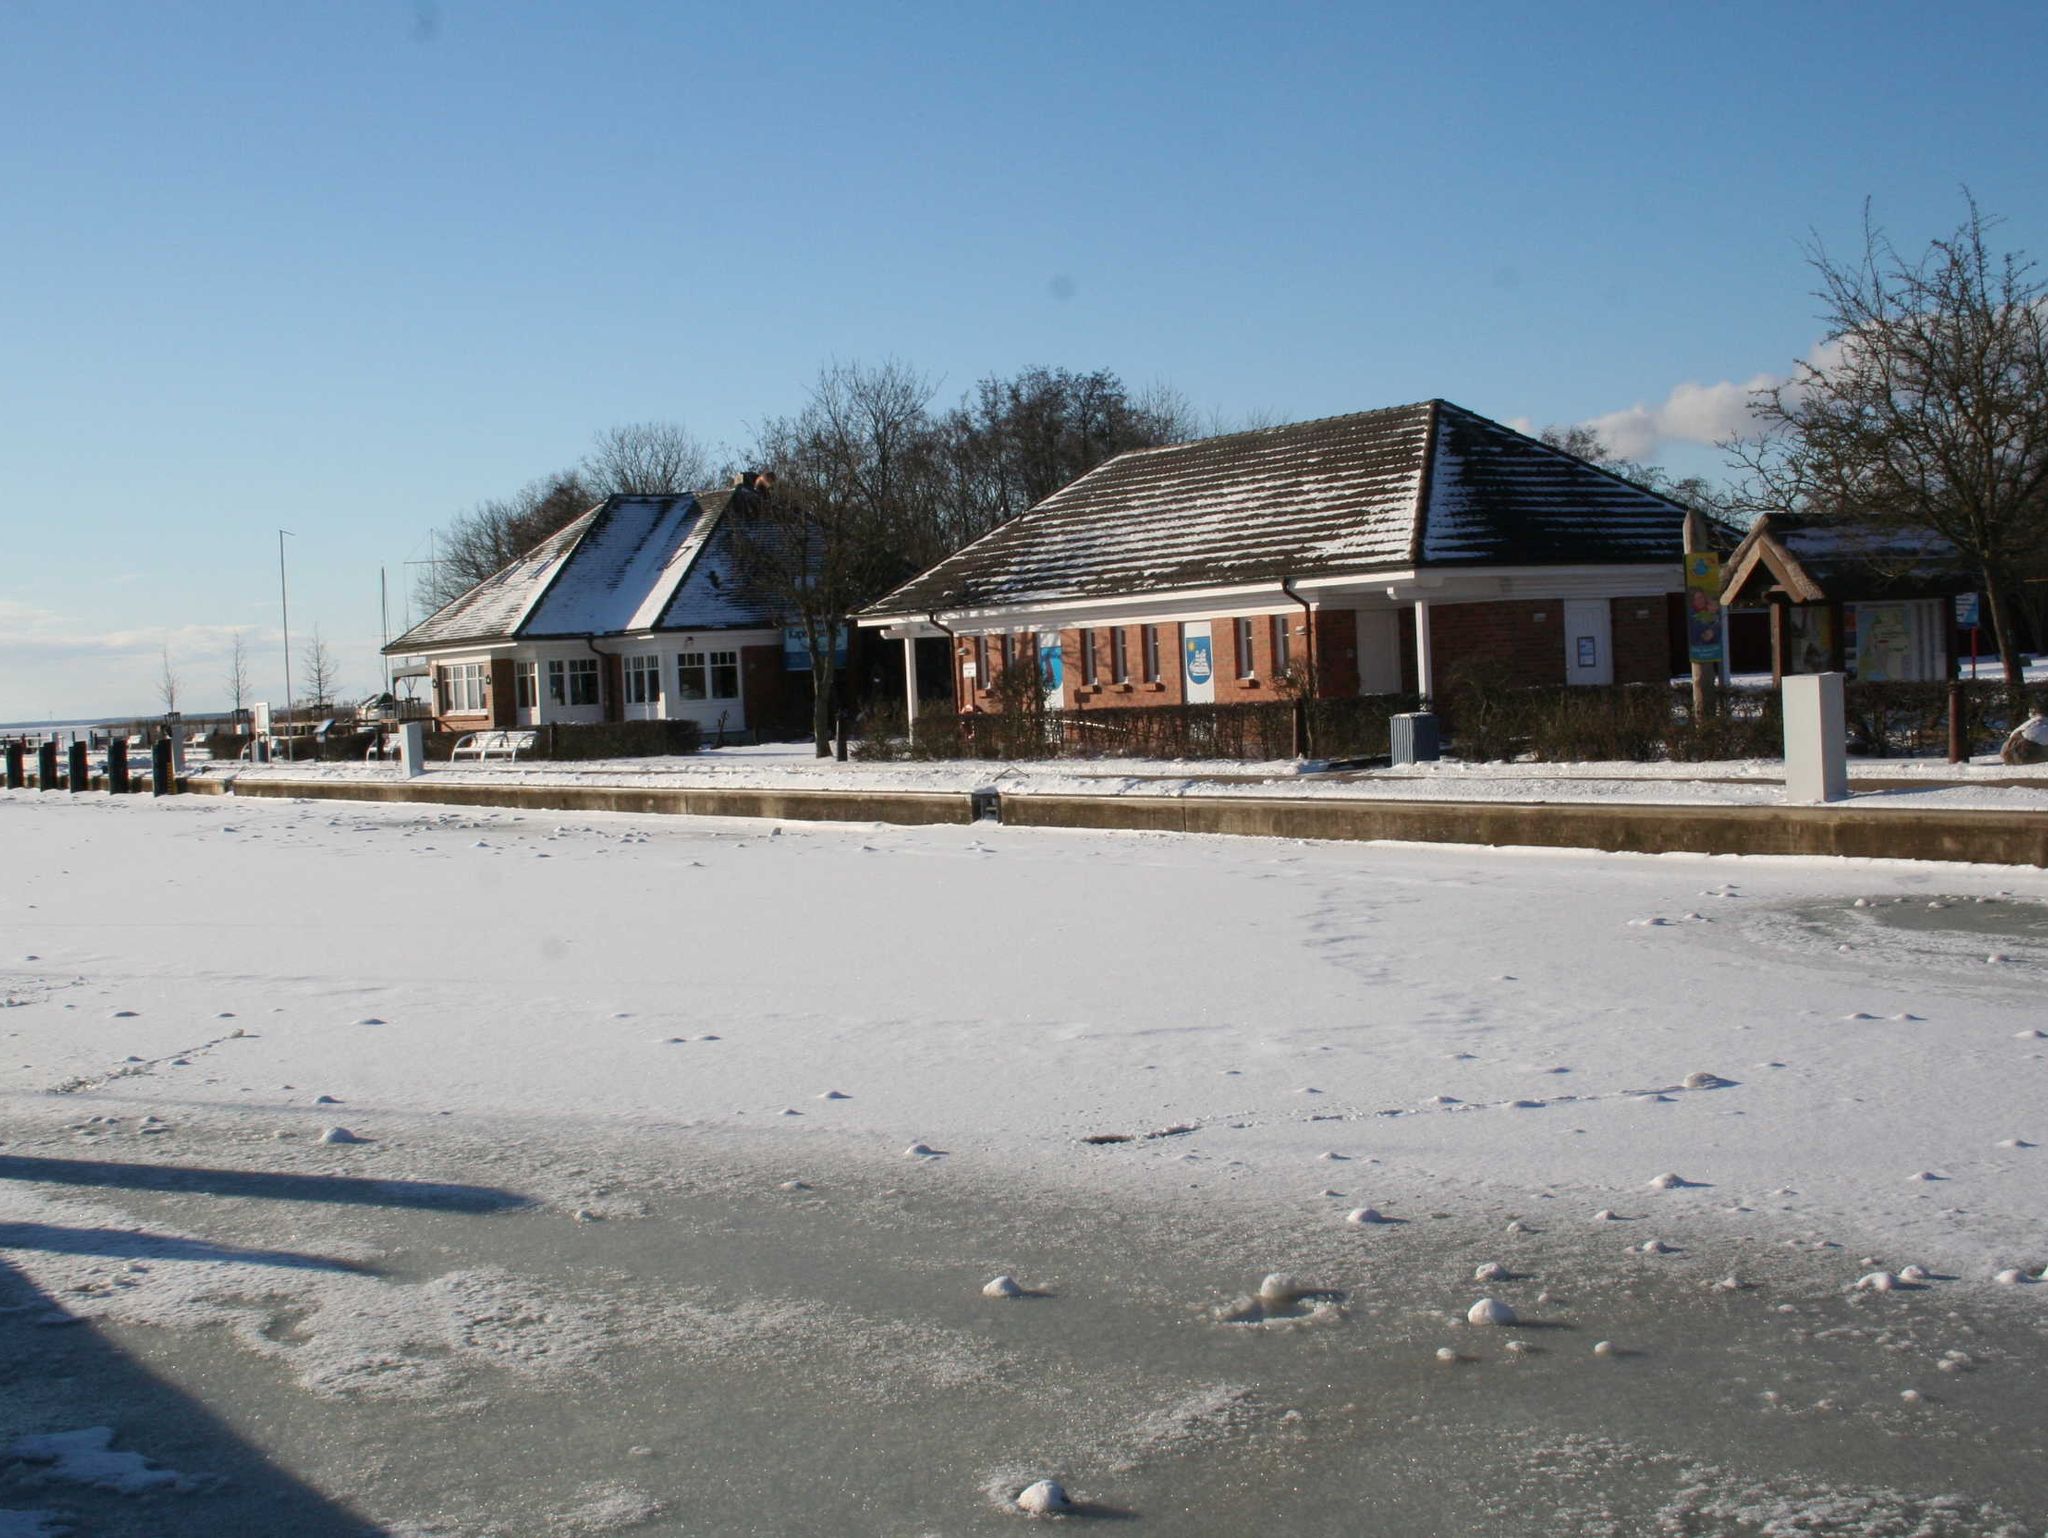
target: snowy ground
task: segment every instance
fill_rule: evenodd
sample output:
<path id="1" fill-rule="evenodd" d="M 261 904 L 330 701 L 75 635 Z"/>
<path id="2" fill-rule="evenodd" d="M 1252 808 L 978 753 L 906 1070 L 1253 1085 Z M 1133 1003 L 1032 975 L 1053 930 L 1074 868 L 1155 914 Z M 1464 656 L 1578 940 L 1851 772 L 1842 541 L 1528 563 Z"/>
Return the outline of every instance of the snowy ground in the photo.
<path id="1" fill-rule="evenodd" d="M 1525 852 L 971 829 L 865 828 L 190 798 L 161 802 L 0 794 L 0 1063 L 0 1331 L 36 1389 L 0 1401 L 0 1532 L 270 1532 L 281 1509 L 299 1533 L 980 1532 L 1020 1520 L 1001 1501 L 1041 1473 L 1163 1532 L 1358 1532 L 1360 1460 L 1379 1447 L 1377 1532 L 1449 1534 L 1528 1519 L 1532 1533 L 2041 1533 L 2048 1516 L 2039 1420 L 2048 1253 L 2048 874 L 2015 868 Z M 1244 1298 L 1267 1270 L 1295 1272 L 1310 1296 L 1266 1307 Z M 1521 1310 L 1519 1332 L 1458 1323 L 1482 1294 Z M 990 1304 L 979 1288 L 1000 1271 L 1049 1296 Z M 1896 1290 L 1855 1292 L 1858 1277 L 1912 1267 Z"/>
<path id="2" fill-rule="evenodd" d="M 428 771 L 437 783 L 953 791 L 993 787 L 1009 795 L 1041 793 L 1143 796 L 1237 795 L 1324 799 L 1410 799 L 1544 803 L 1577 802 L 1774 805 L 1783 803 L 1783 764 L 1773 759 L 1717 763 L 1437 764 L 1354 772 L 1306 772 L 1293 760 L 1256 763 L 1118 759 L 1033 762 L 849 763 L 817 759 L 807 743 L 712 749 L 686 757 L 551 764 L 433 764 Z M 2007 766 L 1982 758 L 1958 766 L 1930 759 L 1851 760 L 1852 798 L 1886 808 L 1995 808 L 2048 811 L 2048 769 Z M 306 763 L 258 769 L 235 765 L 199 766 L 199 772 L 218 776 L 284 779 L 391 779 L 395 765 Z"/>

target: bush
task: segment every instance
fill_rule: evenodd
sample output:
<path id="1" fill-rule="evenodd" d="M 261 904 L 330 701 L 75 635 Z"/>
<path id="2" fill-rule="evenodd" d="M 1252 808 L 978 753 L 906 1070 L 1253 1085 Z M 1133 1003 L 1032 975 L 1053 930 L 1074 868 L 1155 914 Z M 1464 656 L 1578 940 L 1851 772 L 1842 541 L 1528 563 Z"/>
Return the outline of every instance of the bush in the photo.
<path id="1" fill-rule="evenodd" d="M 599 759 L 690 755 L 700 750 L 702 734 L 696 722 L 684 720 L 652 720 L 582 724 L 556 724 L 537 727 L 534 747 L 521 753 L 521 760 L 580 761 Z"/>

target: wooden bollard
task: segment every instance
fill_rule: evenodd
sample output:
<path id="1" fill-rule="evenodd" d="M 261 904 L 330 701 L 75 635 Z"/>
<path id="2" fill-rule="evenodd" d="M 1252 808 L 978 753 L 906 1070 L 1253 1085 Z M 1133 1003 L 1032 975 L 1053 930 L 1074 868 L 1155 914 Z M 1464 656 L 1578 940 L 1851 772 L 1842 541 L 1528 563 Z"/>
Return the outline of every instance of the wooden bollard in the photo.
<path id="1" fill-rule="evenodd" d="M 171 742 L 166 738 L 161 738 L 152 745 L 152 793 L 157 796 L 169 795 L 175 789 Z"/>
<path id="2" fill-rule="evenodd" d="M 131 789 L 127 755 L 127 743 L 125 739 L 117 737 L 109 741 L 107 756 L 107 790 L 111 795 L 126 795 Z"/>
<path id="3" fill-rule="evenodd" d="M 25 788 L 25 745 L 19 741 L 9 741 L 5 746 L 5 785 L 8 790 L 19 790 Z"/>
<path id="4" fill-rule="evenodd" d="M 37 760 L 38 766 L 38 789 L 45 792 L 55 790 L 57 779 L 57 745 L 53 739 L 41 743 L 38 748 Z"/>
<path id="5" fill-rule="evenodd" d="M 67 785 L 70 792 L 81 793 L 90 788 L 90 778 L 87 746 L 84 742 L 75 740 L 69 746 L 67 769 Z"/>

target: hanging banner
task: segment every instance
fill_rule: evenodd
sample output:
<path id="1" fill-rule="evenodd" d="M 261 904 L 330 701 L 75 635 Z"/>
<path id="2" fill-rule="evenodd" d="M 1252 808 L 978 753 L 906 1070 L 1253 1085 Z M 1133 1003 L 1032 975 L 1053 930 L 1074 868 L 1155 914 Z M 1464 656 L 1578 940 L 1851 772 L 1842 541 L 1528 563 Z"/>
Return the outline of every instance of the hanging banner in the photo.
<path id="1" fill-rule="evenodd" d="M 1692 662 L 1719 662 L 1723 654 L 1723 612 L 1720 605 L 1721 572 L 1719 556 L 1712 552 L 1693 552 L 1685 555 L 1688 651 Z"/>
<path id="2" fill-rule="evenodd" d="M 1210 622 L 1193 622 L 1182 626 L 1184 656 L 1185 700 L 1191 704 L 1207 704 L 1215 701 L 1213 641 Z"/>
<path id="3" fill-rule="evenodd" d="M 1038 638 L 1038 657 L 1044 708 L 1051 710 L 1062 709 L 1064 704 L 1063 658 L 1060 632 L 1042 632 Z"/>

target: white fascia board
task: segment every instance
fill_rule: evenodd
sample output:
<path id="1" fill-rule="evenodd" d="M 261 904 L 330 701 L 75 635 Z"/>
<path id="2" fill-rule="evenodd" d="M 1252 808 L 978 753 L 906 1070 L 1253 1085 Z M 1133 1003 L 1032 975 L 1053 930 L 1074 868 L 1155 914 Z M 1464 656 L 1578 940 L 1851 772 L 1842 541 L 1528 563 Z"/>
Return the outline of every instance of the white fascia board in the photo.
<path id="1" fill-rule="evenodd" d="M 1418 599 L 1449 603 L 1538 598 L 1651 596 L 1683 589 L 1682 567 L 1676 561 L 1597 567 L 1396 568 L 1354 575 L 1299 579 L 1293 587 L 1313 608 L 1402 607 Z M 1165 593 L 1142 593 L 982 610 L 941 611 L 937 617 L 950 630 L 966 635 L 1157 623 L 1266 614 L 1300 605 L 1277 581 Z M 898 615 L 863 618 L 856 622 L 864 628 L 880 629 L 888 640 L 945 635 L 929 618 Z"/>
<path id="2" fill-rule="evenodd" d="M 783 633 L 779 627 L 755 627 L 724 629 L 709 627 L 698 629 L 675 627 L 613 633 L 597 638 L 617 646 L 669 646 L 687 642 L 707 643 L 712 642 L 727 643 L 733 647 L 774 643 L 780 645 Z"/>

